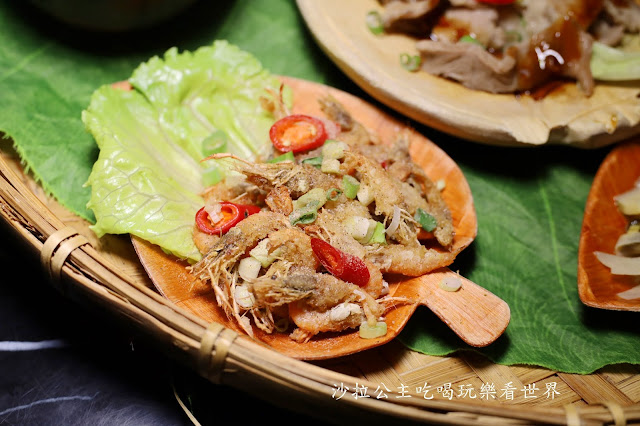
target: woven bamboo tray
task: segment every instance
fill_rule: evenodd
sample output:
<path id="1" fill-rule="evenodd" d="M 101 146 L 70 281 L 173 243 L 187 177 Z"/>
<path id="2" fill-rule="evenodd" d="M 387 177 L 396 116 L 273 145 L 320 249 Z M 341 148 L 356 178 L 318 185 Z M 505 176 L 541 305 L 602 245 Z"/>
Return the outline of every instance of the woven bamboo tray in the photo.
<path id="1" fill-rule="evenodd" d="M 354 421 L 380 424 L 399 419 L 430 424 L 562 424 L 578 425 L 615 424 L 640 424 L 640 366 L 629 365 L 609 366 L 589 375 L 565 374 L 537 367 L 496 365 L 479 356 L 468 353 L 447 357 L 430 356 L 411 351 L 395 341 L 378 348 L 338 359 L 311 363 L 292 359 L 217 324 L 210 324 L 166 300 L 154 290 L 135 253 L 129 239 L 122 236 L 106 236 L 98 241 L 85 223 L 44 194 L 42 190 L 22 169 L 16 156 L 7 145 L 0 152 L 0 214 L 4 222 L 40 259 L 54 286 L 66 296 L 87 306 L 102 308 L 116 320 L 121 320 L 157 345 L 160 350 L 201 374 L 213 383 L 228 385 L 282 406 L 315 414 L 323 413 L 334 422 L 339 418 L 346 424 Z M 525 398 L 517 391 L 512 399 L 486 397 L 481 399 L 480 390 L 484 383 L 511 384 L 516 391 L 535 384 L 538 390 L 535 398 Z M 475 388 L 476 398 L 457 396 L 460 386 Z M 551 399 L 543 395 L 547 383 L 555 383 L 556 392 Z M 449 387 L 455 391 L 456 396 L 439 391 Z"/>

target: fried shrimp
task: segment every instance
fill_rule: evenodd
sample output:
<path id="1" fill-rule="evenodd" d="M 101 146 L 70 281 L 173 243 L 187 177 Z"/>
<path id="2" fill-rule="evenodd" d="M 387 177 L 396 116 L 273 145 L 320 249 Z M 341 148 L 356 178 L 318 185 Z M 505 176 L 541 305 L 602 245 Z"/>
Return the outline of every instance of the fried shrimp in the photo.
<path id="1" fill-rule="evenodd" d="M 414 216 L 416 208 L 422 208 L 435 218 L 438 224 L 433 234 L 441 245 L 448 246 L 452 243 L 454 232 L 450 211 L 441 197 L 440 191 L 419 166 L 412 161 L 409 151 L 409 139 L 405 133 L 401 133 L 398 138 L 392 146 L 382 144 L 359 123 L 355 121 L 348 111 L 332 97 L 328 96 L 319 101 L 322 109 L 325 114 L 340 125 L 342 131 L 337 139 L 347 143 L 352 151 L 365 157 L 373 164 L 385 164 L 389 175 L 400 183 L 400 188 L 408 204 L 415 207 L 408 210 L 409 215 Z M 384 185 L 387 189 L 392 185 Z"/>
<path id="2" fill-rule="evenodd" d="M 375 136 L 368 131 L 364 126 L 352 118 L 352 117 L 336 99 L 330 96 L 328 96 L 319 100 L 321 109 L 327 116 L 331 120 L 335 122 L 340 126 L 341 133 L 335 138 L 350 145 L 360 145 L 378 142 Z"/>
<path id="3" fill-rule="evenodd" d="M 236 160 L 235 166 L 235 170 L 246 176 L 246 180 L 260 189 L 267 192 L 280 187 L 286 187 L 291 197 L 295 198 L 299 197 L 313 188 L 318 187 L 325 189 L 335 188 L 338 184 L 338 180 L 333 176 L 323 173 L 314 167 L 302 164 L 302 166 L 292 162 L 268 163 L 255 163 L 249 162 L 231 154 L 215 154 L 208 159 L 219 159 L 228 158 Z"/>
<path id="4" fill-rule="evenodd" d="M 413 301 L 391 296 L 383 274 L 389 273 L 418 276 L 450 264 L 456 255 L 448 250 L 454 235 L 452 217 L 438 187 L 411 159 L 406 138 L 400 137 L 395 147 L 382 145 L 331 96 L 320 100 L 322 111 L 341 129 L 321 146 L 287 139 L 283 146 L 308 147 L 295 152 L 292 161 L 256 163 L 228 154 L 214 154 L 204 160 L 233 161 L 233 167 L 244 179 L 223 182 L 208 191 L 207 202 L 241 201 L 252 206 L 238 205 L 236 215 L 213 214 L 216 228 L 226 220 L 234 220 L 230 228 L 199 243 L 204 258 L 190 268 L 197 278 L 211 284 L 218 304 L 251 336 L 255 327 L 267 333 L 287 332 L 294 341 L 305 342 L 323 332 L 337 332 L 365 326 L 367 330 L 376 328 L 388 310 Z M 317 121 L 306 118 L 289 129 L 280 127 L 296 120 L 283 120 L 278 127 L 287 138 L 311 138 L 315 141 L 318 134 Z M 265 104 L 281 118 L 290 114 L 282 102 L 281 96 Z M 434 235 L 425 246 L 421 240 L 427 231 Z M 194 240 L 203 238 L 195 231 Z M 370 337 L 369 331 L 361 335 Z"/>
<path id="5" fill-rule="evenodd" d="M 391 273 L 409 276 L 420 276 L 430 272 L 436 269 L 450 265 L 456 257 L 450 252 L 426 247 L 422 245 L 410 246 L 405 246 L 398 244 L 390 244 L 385 246 L 379 246 L 370 248 L 364 257 L 375 265 L 384 273 Z"/>
<path id="6" fill-rule="evenodd" d="M 239 223 L 220 239 L 202 259 L 190 268 L 191 273 L 197 278 L 205 282 L 210 282 L 213 288 L 218 305 L 222 307 L 227 315 L 236 318 L 242 326 L 247 324 L 240 319 L 239 309 L 234 293 L 238 278 L 238 263 L 247 251 L 256 246 L 259 241 L 265 238 L 272 232 L 291 226 L 284 215 L 265 211 L 248 217 Z M 251 335 L 250 328 L 243 327 Z"/>
<path id="7" fill-rule="evenodd" d="M 302 334 L 304 341 L 321 332 L 338 331 L 359 326 L 364 321 L 377 321 L 384 311 L 383 307 L 370 295 L 354 284 L 347 283 L 327 274 L 317 274 L 318 284 L 315 292 L 310 296 L 289 305 L 289 314 L 296 326 L 304 332 L 297 331 L 292 337 L 296 340 L 297 335 Z"/>

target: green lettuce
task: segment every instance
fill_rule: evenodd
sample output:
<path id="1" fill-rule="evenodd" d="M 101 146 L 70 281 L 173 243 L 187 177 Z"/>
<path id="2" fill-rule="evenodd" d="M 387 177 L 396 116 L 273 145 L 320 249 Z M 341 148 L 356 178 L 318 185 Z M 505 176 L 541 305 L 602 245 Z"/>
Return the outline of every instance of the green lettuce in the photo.
<path id="1" fill-rule="evenodd" d="M 630 51 L 618 48 L 614 48 L 595 41 L 592 48 L 592 54 L 590 66 L 593 77 L 598 80 L 609 81 L 623 81 L 640 79 L 640 51 Z"/>
<path id="2" fill-rule="evenodd" d="M 96 221 L 92 228 L 99 237 L 105 234 L 131 234 L 158 245 L 171 254 L 194 262 L 201 256 L 192 240 L 194 215 L 204 203 L 200 195 L 205 186 L 221 179 L 225 174 L 224 166 L 201 163 L 201 159 L 213 152 L 223 150 L 251 160 L 262 158 L 272 149 L 267 133 L 274 120 L 272 115 L 261 107 L 260 98 L 267 94 L 266 89 L 277 90 L 281 82 L 264 69 L 255 57 L 224 41 L 216 41 L 213 45 L 181 53 L 175 48 L 169 49 L 162 58 L 154 57 L 137 68 L 129 80 L 135 90 L 127 91 L 104 85 L 93 93 L 89 107 L 82 114 L 83 123 L 95 139 L 100 151 L 87 182 L 91 189 L 91 197 L 87 207 L 95 213 Z"/>

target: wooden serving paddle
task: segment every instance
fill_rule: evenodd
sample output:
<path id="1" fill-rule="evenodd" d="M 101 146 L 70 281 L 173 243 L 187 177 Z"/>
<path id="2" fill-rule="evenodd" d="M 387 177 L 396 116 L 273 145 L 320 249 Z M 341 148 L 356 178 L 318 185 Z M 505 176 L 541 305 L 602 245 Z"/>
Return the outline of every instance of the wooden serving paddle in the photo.
<path id="1" fill-rule="evenodd" d="M 386 316 L 388 331 L 385 336 L 374 339 L 361 339 L 357 331 L 323 334 L 306 343 L 296 343 L 285 333 L 266 334 L 255 328 L 255 338 L 278 351 L 295 358 L 310 360 L 326 359 L 350 354 L 381 345 L 395 338 L 403 328 L 418 306 L 425 305 L 447 324 L 461 339 L 470 345 L 478 347 L 489 345 L 503 333 L 511 319 L 508 305 L 500 298 L 474 283 L 462 277 L 462 287 L 454 292 L 444 290 L 438 286 L 445 276 L 459 276 L 445 267 L 421 277 L 390 281 L 390 293 L 416 302 L 392 309 Z M 444 252 L 452 263 L 458 254 L 472 242 L 477 233 L 477 222 L 473 198 L 466 179 L 454 161 L 435 144 L 397 120 L 362 100 L 347 93 L 319 84 L 281 76 L 282 81 L 292 89 L 294 94 L 293 112 L 322 115 L 317 100 L 330 94 L 345 106 L 354 118 L 379 137 L 382 143 L 392 143 L 402 131 L 406 133 L 411 143 L 411 155 L 433 181 L 443 179 L 445 185 L 442 195 L 451 210 L 456 233 L 450 250 Z M 244 335 L 234 320 L 230 320 L 216 304 L 212 290 L 189 274 L 186 262 L 166 254 L 158 247 L 132 236 L 133 244 L 144 267 L 160 293 L 181 307 L 210 322 L 218 322 Z"/>

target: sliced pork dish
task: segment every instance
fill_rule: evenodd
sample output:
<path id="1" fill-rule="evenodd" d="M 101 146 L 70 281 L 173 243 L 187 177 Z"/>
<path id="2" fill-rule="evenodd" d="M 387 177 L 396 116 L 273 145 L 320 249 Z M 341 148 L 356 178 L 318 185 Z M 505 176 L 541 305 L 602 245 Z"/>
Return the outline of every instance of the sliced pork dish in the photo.
<path id="1" fill-rule="evenodd" d="M 379 22 L 385 33 L 402 33 L 416 38 L 415 46 L 420 56 L 418 68 L 429 73 L 454 80 L 469 88 L 494 93 L 514 93 L 530 91 L 554 80 L 565 79 L 575 80 L 586 95 L 593 93 L 595 79 L 623 80 L 640 78 L 638 66 L 640 17 L 640 4 L 633 0 L 564 0 L 560 1 L 540 0 L 380 0 L 383 10 Z M 596 70 L 593 65 L 594 53 L 600 57 L 613 54 L 612 48 L 621 55 L 630 55 L 626 64 L 617 63 L 616 69 Z M 621 67 L 626 68 L 622 74 L 618 72 Z"/>

